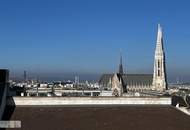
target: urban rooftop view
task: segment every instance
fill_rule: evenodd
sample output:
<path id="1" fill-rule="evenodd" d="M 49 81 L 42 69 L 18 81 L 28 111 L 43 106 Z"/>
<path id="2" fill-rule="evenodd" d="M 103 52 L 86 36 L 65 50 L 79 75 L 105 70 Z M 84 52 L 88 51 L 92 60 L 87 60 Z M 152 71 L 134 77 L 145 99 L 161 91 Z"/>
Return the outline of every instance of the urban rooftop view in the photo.
<path id="1" fill-rule="evenodd" d="M 139 1 L 105 0 L 101 1 L 75 0 L 52 0 L 26 1 L 22 0 L 18 1 L 0 1 L 0 42 L 1 46 L 0 59 L 0 129 L 7 130 L 17 129 L 22 130 L 128 130 L 186 130 L 190 129 L 190 72 L 189 70 L 190 62 L 187 60 L 189 56 L 190 40 L 189 23 L 190 19 L 189 14 L 189 6 L 190 2 L 184 0 L 180 1 L 146 0 Z"/>

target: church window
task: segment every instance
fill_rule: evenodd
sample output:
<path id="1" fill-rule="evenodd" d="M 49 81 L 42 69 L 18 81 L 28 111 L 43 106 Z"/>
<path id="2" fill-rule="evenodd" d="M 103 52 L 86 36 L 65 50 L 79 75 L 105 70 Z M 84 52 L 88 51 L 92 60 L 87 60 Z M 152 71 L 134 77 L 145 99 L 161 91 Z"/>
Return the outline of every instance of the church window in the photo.
<path id="1" fill-rule="evenodd" d="M 160 60 L 158 60 L 158 68 L 160 68 Z"/>
<path id="2" fill-rule="evenodd" d="M 158 76 L 160 76 L 160 70 L 158 70 Z"/>

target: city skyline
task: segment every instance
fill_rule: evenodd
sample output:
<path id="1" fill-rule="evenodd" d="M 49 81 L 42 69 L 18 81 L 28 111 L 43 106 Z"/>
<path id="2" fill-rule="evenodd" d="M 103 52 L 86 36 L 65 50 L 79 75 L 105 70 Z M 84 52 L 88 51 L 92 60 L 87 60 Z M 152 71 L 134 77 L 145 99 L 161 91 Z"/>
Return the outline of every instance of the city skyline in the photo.
<path id="1" fill-rule="evenodd" d="M 83 75 L 88 78 L 90 76 L 94 78 L 106 72 L 110 73 L 117 72 L 119 63 L 120 50 L 122 50 L 124 69 L 128 73 L 153 73 L 153 62 L 156 39 L 157 25 L 159 23 L 163 26 L 165 50 L 166 54 L 166 63 L 169 82 L 174 81 L 178 78 L 184 81 L 190 81 L 190 72 L 188 71 L 190 63 L 188 60 L 190 44 L 188 45 L 190 38 L 189 25 L 190 17 L 187 15 L 190 10 L 188 7 L 188 1 L 176 2 L 154 1 L 154 2 L 146 0 L 142 2 L 133 1 L 95 1 L 91 2 L 85 1 L 64 1 L 55 2 L 49 1 L 32 1 L 28 2 L 20 1 L 13 1 L 9 2 L 3 1 L 0 2 L 0 16 L 2 20 L 0 22 L 0 43 L 3 48 L 0 53 L 1 62 L 0 67 L 7 68 L 11 70 L 13 76 L 21 76 L 24 70 L 36 76 L 48 78 L 55 77 L 60 78 L 73 77 L 75 75 Z"/>

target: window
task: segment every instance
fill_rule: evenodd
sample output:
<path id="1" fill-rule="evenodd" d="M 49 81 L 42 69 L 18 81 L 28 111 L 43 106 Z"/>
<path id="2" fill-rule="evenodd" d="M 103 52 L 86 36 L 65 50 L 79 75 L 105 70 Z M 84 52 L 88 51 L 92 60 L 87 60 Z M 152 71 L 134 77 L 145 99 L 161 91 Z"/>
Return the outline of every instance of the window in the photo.
<path id="1" fill-rule="evenodd" d="M 158 60 L 158 68 L 160 68 L 160 60 Z"/>
<path id="2" fill-rule="evenodd" d="M 158 76 L 160 76 L 160 70 L 158 70 Z"/>

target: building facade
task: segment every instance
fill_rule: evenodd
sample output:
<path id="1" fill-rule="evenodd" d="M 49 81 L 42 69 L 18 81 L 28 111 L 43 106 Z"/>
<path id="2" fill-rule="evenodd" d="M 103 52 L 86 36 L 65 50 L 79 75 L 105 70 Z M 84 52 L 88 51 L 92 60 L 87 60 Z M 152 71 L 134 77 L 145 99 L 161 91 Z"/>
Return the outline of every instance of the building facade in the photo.
<path id="1" fill-rule="evenodd" d="M 120 74 L 117 74 L 115 73 L 112 78 L 111 82 L 111 86 L 112 96 L 122 96 L 123 92 L 123 83 L 122 78 Z"/>

